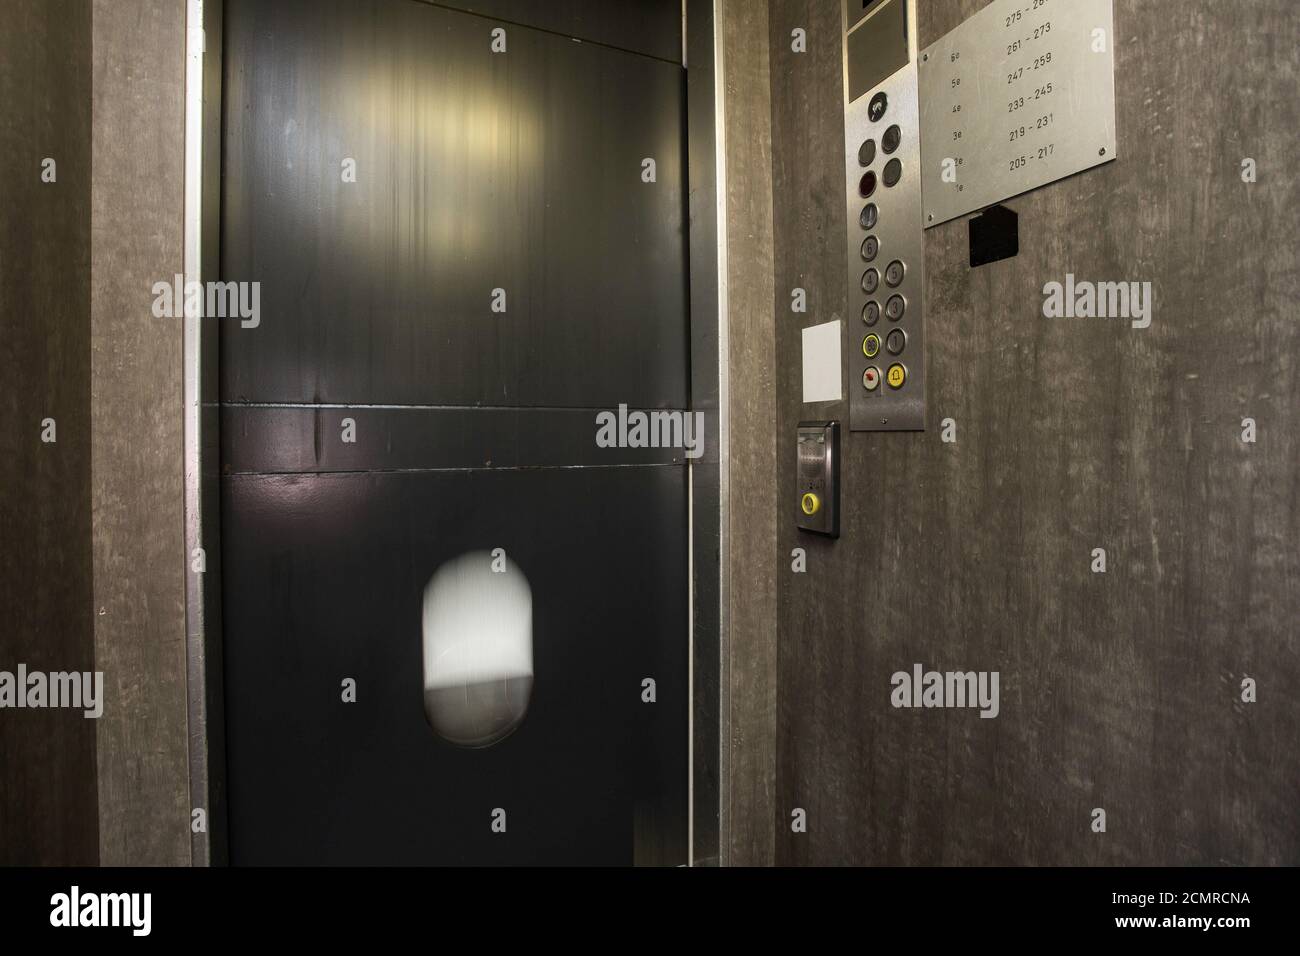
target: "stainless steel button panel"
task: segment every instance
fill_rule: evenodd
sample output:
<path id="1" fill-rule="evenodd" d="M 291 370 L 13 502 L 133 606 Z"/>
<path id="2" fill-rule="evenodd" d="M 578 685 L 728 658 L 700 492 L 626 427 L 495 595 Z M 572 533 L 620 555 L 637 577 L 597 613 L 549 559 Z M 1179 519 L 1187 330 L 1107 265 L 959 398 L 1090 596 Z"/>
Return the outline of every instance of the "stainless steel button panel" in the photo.
<path id="1" fill-rule="evenodd" d="M 850 428 L 854 431 L 912 431 L 925 429 L 925 386 L 921 183 L 916 0 L 887 0 L 871 4 L 864 15 L 861 0 L 844 0 L 845 114 L 845 189 L 848 229 L 846 251 L 849 310 L 861 314 L 864 325 L 854 338 L 861 347 L 846 349 L 850 388 Z M 889 324 L 879 328 L 882 310 Z"/>

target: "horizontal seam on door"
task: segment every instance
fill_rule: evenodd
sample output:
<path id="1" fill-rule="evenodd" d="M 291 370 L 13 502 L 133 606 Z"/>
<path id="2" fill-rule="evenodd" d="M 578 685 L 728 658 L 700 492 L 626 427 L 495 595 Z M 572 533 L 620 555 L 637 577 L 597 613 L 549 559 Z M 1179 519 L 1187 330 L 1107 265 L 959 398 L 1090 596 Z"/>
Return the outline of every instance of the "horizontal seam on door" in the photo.
<path id="1" fill-rule="evenodd" d="M 492 472 L 554 470 L 588 470 L 675 467 L 685 467 L 685 461 L 661 462 L 602 464 L 554 464 L 550 465 L 492 466 L 378 469 L 332 469 L 281 471 L 233 471 L 223 474 L 222 478 L 253 476 L 359 475 L 372 474 L 406 474 Z"/>

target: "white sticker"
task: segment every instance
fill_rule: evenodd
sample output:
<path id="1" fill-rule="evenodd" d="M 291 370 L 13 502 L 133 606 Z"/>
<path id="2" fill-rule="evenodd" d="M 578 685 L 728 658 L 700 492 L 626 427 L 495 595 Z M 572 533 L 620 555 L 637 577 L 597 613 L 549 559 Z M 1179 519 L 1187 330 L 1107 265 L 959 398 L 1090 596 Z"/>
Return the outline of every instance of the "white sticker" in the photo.
<path id="1" fill-rule="evenodd" d="M 842 400 L 841 355 L 841 321 L 835 321 L 802 329 L 802 350 L 803 402 L 808 403 Z"/>

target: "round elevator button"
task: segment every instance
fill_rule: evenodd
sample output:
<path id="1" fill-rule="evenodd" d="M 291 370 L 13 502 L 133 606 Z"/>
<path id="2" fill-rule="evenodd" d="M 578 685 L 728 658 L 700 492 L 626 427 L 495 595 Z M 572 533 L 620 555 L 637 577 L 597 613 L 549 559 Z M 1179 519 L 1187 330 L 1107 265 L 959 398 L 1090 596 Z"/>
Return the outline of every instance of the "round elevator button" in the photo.
<path id="1" fill-rule="evenodd" d="M 885 280 L 891 288 L 895 288 L 899 286 L 905 277 L 905 267 L 901 260 L 894 260 L 886 267 L 885 274 Z"/>
<path id="2" fill-rule="evenodd" d="M 810 492 L 803 495 L 801 501 L 801 508 L 804 514 L 808 516 L 813 516 L 820 510 L 821 504 L 819 497 L 815 494 Z"/>
<path id="3" fill-rule="evenodd" d="M 859 189 L 860 195 L 864 198 L 868 198 L 873 195 L 876 189 L 877 181 L 877 177 L 874 171 L 868 171 L 860 178 Z"/>
<path id="4" fill-rule="evenodd" d="M 864 167 L 870 166 L 874 160 L 876 153 L 876 144 L 874 139 L 868 139 L 862 143 L 860 147 L 858 157 L 860 165 Z"/>
<path id="5" fill-rule="evenodd" d="M 886 338 L 886 348 L 890 354 L 896 356 L 902 353 L 905 349 L 907 338 L 906 334 L 901 328 L 895 328 L 890 331 Z"/>
<path id="6" fill-rule="evenodd" d="M 862 318 L 865 324 L 870 327 L 876 325 L 880 318 L 880 307 L 876 301 L 872 300 L 867 302 L 862 311 Z"/>
<path id="7" fill-rule="evenodd" d="M 869 119 L 874 123 L 879 121 L 883 118 L 887 111 L 888 105 L 888 98 L 885 92 L 881 91 L 874 95 L 869 104 L 868 112 Z"/>
<path id="8" fill-rule="evenodd" d="M 862 345 L 862 350 L 865 356 L 869 358 L 874 358 L 879 352 L 881 343 L 879 337 L 874 334 L 868 334 L 864 339 Z"/>
<path id="9" fill-rule="evenodd" d="M 875 293 L 879 284 L 879 274 L 876 269 L 872 268 L 865 271 L 862 277 L 861 284 L 862 289 L 867 295 L 871 295 Z"/>
<path id="10" fill-rule="evenodd" d="M 869 366 L 864 371 L 862 378 L 863 387 L 870 392 L 874 392 L 879 388 L 880 382 L 880 374 L 879 369 L 873 366 Z"/>
<path id="11" fill-rule="evenodd" d="M 907 376 L 906 368 L 901 363 L 896 363 L 890 366 L 886 374 L 886 380 L 889 386 L 894 389 L 899 389 L 905 384 Z"/>
<path id="12" fill-rule="evenodd" d="M 887 154 L 893 154 L 900 144 L 901 138 L 901 128 L 897 125 L 891 125 L 882 136 L 881 144 L 883 151 Z"/>
<path id="13" fill-rule="evenodd" d="M 891 188 L 897 184 L 901 178 L 902 170 L 902 165 L 900 160 L 896 158 L 889 161 L 886 165 L 883 172 L 883 180 L 886 186 Z"/>
<path id="14" fill-rule="evenodd" d="M 878 220 L 878 209 L 874 203 L 868 203 L 863 209 L 860 215 L 860 225 L 865 230 L 871 230 L 875 228 Z"/>
<path id="15" fill-rule="evenodd" d="M 897 322 L 903 317 L 906 307 L 905 299 L 900 295 L 893 295 L 887 302 L 885 308 L 885 315 L 892 321 Z"/>
<path id="16" fill-rule="evenodd" d="M 874 236 L 868 236 L 864 241 L 861 248 L 862 257 L 865 261 L 870 262 L 876 258 L 879 250 L 879 240 Z"/>

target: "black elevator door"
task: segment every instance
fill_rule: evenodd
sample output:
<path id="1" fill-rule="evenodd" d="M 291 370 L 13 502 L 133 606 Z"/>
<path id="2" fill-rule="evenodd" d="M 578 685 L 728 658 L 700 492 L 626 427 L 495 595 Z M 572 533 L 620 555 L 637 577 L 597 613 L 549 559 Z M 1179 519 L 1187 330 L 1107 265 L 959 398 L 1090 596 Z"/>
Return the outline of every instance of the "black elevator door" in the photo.
<path id="1" fill-rule="evenodd" d="M 659 48 L 636 52 L 609 37 L 669 37 L 681 6 L 648 0 L 629 3 L 622 30 L 604 3 L 553 4 L 542 30 L 527 26 L 527 3 L 508 21 L 411 0 L 225 0 L 221 279 L 258 284 L 258 320 L 221 322 L 222 562 L 230 857 L 233 863 L 685 863 L 687 819 L 687 484 L 682 449 L 598 447 L 596 414 L 605 409 L 685 409 L 688 377 L 682 67 Z M 423 600 L 434 573 L 459 557 L 496 554 L 531 588 L 532 691 L 525 716 L 510 735 L 486 748 L 459 747 L 433 731 L 425 713 Z M 570 11 L 581 42 L 566 35 L 555 11 Z M 580 11 L 601 10 L 599 43 Z M 502 3 L 452 4 L 509 16 Z"/>

